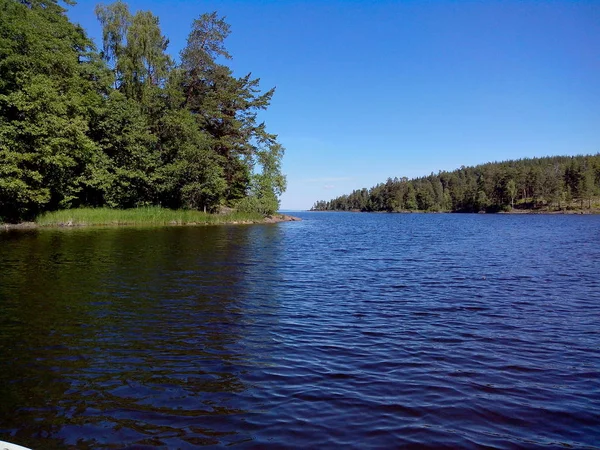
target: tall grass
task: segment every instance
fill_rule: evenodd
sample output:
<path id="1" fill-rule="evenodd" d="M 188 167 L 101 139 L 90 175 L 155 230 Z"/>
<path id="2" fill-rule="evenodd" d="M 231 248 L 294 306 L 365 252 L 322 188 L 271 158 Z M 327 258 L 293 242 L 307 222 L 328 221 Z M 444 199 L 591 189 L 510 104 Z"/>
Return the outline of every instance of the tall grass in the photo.
<path id="1" fill-rule="evenodd" d="M 234 212 L 227 214 L 210 214 L 194 210 L 174 210 L 157 207 L 142 207 L 124 210 L 105 208 L 90 208 L 70 209 L 45 213 L 36 218 L 36 223 L 41 226 L 123 225 L 155 226 L 176 225 L 211 224 L 252 222 L 259 222 L 263 220 L 263 216 L 256 213 L 248 213 Z"/>

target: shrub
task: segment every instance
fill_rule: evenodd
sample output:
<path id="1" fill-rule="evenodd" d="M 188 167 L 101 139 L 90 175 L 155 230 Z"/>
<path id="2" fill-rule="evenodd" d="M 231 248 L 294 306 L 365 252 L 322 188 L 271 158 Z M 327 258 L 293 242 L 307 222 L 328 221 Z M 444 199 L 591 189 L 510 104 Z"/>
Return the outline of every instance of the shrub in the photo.
<path id="1" fill-rule="evenodd" d="M 239 201 L 236 206 L 237 211 L 245 213 L 257 213 L 266 216 L 276 213 L 279 207 L 279 202 L 275 196 L 264 196 L 260 198 L 255 196 L 248 196 Z"/>

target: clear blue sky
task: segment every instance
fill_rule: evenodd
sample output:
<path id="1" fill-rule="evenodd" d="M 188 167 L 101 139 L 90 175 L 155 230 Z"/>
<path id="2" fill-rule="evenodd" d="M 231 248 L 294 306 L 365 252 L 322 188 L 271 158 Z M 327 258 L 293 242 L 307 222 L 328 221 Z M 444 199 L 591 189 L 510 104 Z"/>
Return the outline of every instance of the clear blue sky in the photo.
<path id="1" fill-rule="evenodd" d="M 170 40 L 169 52 L 176 57 L 185 44 L 192 20 L 205 12 L 217 11 L 233 27 L 227 46 L 234 59 L 229 63 L 238 76 L 250 72 L 261 79 L 263 89 L 278 87 L 270 109 L 260 117 L 286 148 L 283 167 L 288 179 L 288 189 L 282 198 L 282 209 L 309 209 L 316 200 L 333 198 L 357 188 L 370 187 L 391 177 L 414 177 L 484 162 L 536 156 L 600 153 L 600 1 L 289 1 L 137 0 L 128 2 L 131 10 L 150 10 L 160 18 L 162 31 Z M 82 0 L 68 12 L 73 21 L 80 23 L 100 45 L 100 29 L 93 12 L 96 1 Z"/>

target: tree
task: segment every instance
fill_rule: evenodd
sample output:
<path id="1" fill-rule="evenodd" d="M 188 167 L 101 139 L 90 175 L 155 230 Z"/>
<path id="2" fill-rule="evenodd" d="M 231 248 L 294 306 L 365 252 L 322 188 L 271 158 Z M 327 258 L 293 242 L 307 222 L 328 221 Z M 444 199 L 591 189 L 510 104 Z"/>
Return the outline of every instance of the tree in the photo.
<path id="1" fill-rule="evenodd" d="M 510 199 L 511 205 L 511 209 L 514 209 L 514 200 L 517 194 L 517 189 L 515 181 L 511 179 L 507 182 L 506 187 L 506 191 Z"/>
<path id="2" fill-rule="evenodd" d="M 542 177 L 540 190 L 542 196 L 550 206 L 551 204 L 558 203 L 560 208 L 560 200 L 562 192 L 562 172 L 558 166 L 550 164 L 545 167 L 542 173 Z"/>
<path id="3" fill-rule="evenodd" d="M 157 88 L 163 86 L 172 62 L 169 56 L 165 53 L 169 42 L 162 34 L 159 25 L 159 19 L 148 11 L 139 11 L 132 17 L 130 25 L 127 30 L 127 42 L 122 56 L 123 84 L 122 88 L 128 97 L 136 99 L 142 106 L 147 113 L 151 107 L 152 95 L 157 93 Z"/>
<path id="4" fill-rule="evenodd" d="M 199 129 L 193 115 L 185 109 L 170 110 L 161 120 L 160 125 L 161 134 L 159 136 L 162 147 L 162 164 L 157 188 L 164 206 L 175 208 L 183 207 L 192 209 L 215 210 L 223 197 L 226 186 L 221 166 L 219 165 L 218 156 L 211 151 L 208 136 Z"/>
<path id="5" fill-rule="evenodd" d="M 429 180 L 425 179 L 417 189 L 416 192 L 416 196 L 418 207 L 418 209 L 425 211 L 429 210 L 433 208 L 435 203 L 435 195 L 433 187 Z"/>
<path id="6" fill-rule="evenodd" d="M 530 166 L 529 171 L 527 177 L 527 187 L 528 197 L 532 197 L 534 206 L 536 206 L 540 199 L 543 195 L 542 184 L 542 177 L 541 170 L 539 165 Z"/>
<path id="7" fill-rule="evenodd" d="M 485 211 L 490 205 L 490 201 L 486 192 L 486 183 L 484 175 L 482 171 L 477 177 L 477 186 L 473 200 L 473 205 L 475 212 Z"/>
<path id="8" fill-rule="evenodd" d="M 120 0 L 108 6 L 102 4 L 98 4 L 95 9 L 96 16 L 101 24 L 103 33 L 103 45 L 101 55 L 104 60 L 111 66 L 114 73 L 114 84 L 115 88 L 119 87 L 122 80 L 123 67 L 119 66 L 119 62 L 125 52 L 125 42 L 127 31 L 131 23 L 131 15 L 126 4 Z"/>
<path id="9" fill-rule="evenodd" d="M 371 201 L 369 208 L 375 211 L 390 211 L 390 205 L 401 205 L 399 209 L 437 209 L 460 212 L 499 211 L 508 207 L 515 208 L 515 200 L 520 197 L 533 200 L 534 205 L 550 207 L 558 202 L 559 209 L 562 202 L 575 198 L 579 199 L 583 209 L 584 200 L 588 200 L 588 208 L 592 206 L 592 199 L 600 192 L 600 154 L 588 156 L 566 157 L 562 156 L 526 159 L 484 164 L 473 167 L 462 167 L 452 172 L 444 172 L 410 180 L 406 178 L 388 178 L 385 184 L 379 184 L 366 191 Z M 344 202 L 334 200 L 318 203 L 321 208 L 323 204 L 329 209 L 337 209 L 340 204 L 346 205 L 346 199 L 355 200 L 357 190 L 349 196 L 338 197 Z"/>
<path id="10" fill-rule="evenodd" d="M 581 199 L 581 204 L 583 208 L 583 201 L 588 199 L 588 208 L 592 209 L 591 208 L 591 203 L 592 199 L 596 192 L 595 179 L 594 172 L 591 166 L 588 164 L 583 171 L 582 175 L 579 181 L 578 191 Z"/>
<path id="11" fill-rule="evenodd" d="M 404 203 L 407 210 L 416 210 L 418 209 L 418 205 L 415 190 L 412 184 L 409 184 L 406 189 L 405 194 Z"/>
<path id="12" fill-rule="evenodd" d="M 261 167 L 261 172 L 253 174 L 250 188 L 249 197 L 254 198 L 257 203 L 259 212 L 270 215 L 276 212 L 279 207 L 278 197 L 285 191 L 286 185 L 286 179 L 281 173 L 280 165 L 283 154 L 283 147 L 279 144 L 274 143 L 258 151 L 257 155 L 259 163 Z"/>
<path id="13" fill-rule="evenodd" d="M 143 112 L 140 104 L 133 99 L 126 98 L 120 91 L 113 91 L 106 101 L 106 105 L 93 124 L 92 134 L 103 150 L 103 154 L 95 158 L 90 167 L 87 184 L 91 191 L 90 197 L 97 199 L 99 205 L 107 204 L 112 207 L 126 208 L 143 205 L 154 204 L 156 200 L 157 171 L 160 165 L 160 156 L 157 137 L 151 133 L 148 118 Z"/>
<path id="14" fill-rule="evenodd" d="M 478 212 L 485 211 L 490 205 L 490 203 L 486 193 L 484 190 L 478 190 L 474 202 L 474 206 L 476 211 Z"/>
<path id="15" fill-rule="evenodd" d="M 168 40 L 161 32 L 158 18 L 148 11 L 131 12 L 123 1 L 97 6 L 96 13 L 102 27 L 102 51 L 98 54 L 82 28 L 69 22 L 63 8 L 54 0 L 0 0 L 0 219 L 16 221 L 32 217 L 43 211 L 83 205 L 125 207 L 149 204 L 215 210 L 222 203 L 234 204 L 248 197 L 267 213 L 275 211 L 286 183 L 280 167 L 284 149 L 258 119 L 258 113 L 269 106 L 274 89 L 261 93 L 258 80 L 248 75 L 238 78 L 221 61 L 230 58 L 223 44 L 230 27 L 214 13 L 204 15 L 194 22 L 187 46 L 182 53 L 182 64 L 177 68 L 167 53 Z"/>
<path id="16" fill-rule="evenodd" d="M 113 69 L 115 78 L 114 85 L 130 98 L 137 100 L 147 112 L 150 106 L 152 94 L 156 94 L 156 88 L 164 85 L 170 69 L 173 64 L 171 59 L 166 53 L 169 41 L 161 32 L 158 18 L 149 11 L 139 11 L 132 16 L 126 4 L 120 0 L 108 6 L 100 4 L 96 7 L 96 15 L 102 26 L 103 36 L 103 46 L 102 55 L 104 59 Z"/>
<path id="17" fill-rule="evenodd" d="M 64 9 L 52 1 L 17 2 L 9 0 L 0 0 L 0 174 L 0 204 L 3 220 L 18 220 L 32 216 L 46 208 L 66 207 L 78 204 L 81 200 L 84 170 L 98 148 L 88 135 L 88 119 L 102 101 L 97 88 L 105 78 L 94 56 L 92 44 L 81 28 L 70 23 L 64 13 Z"/>
<path id="18" fill-rule="evenodd" d="M 181 54 L 183 76 L 182 87 L 186 101 L 186 106 L 195 116 L 199 125 L 210 137 L 210 148 L 218 155 L 226 183 L 225 201 L 233 203 L 249 194 L 265 196 L 270 192 L 277 196 L 285 187 L 285 181 L 280 170 L 280 162 L 284 152 L 283 148 L 276 140 L 276 136 L 267 132 L 264 123 L 257 123 L 257 111 L 267 108 L 274 92 L 274 88 L 260 95 L 259 79 L 252 79 L 250 74 L 240 78 L 235 78 L 229 68 L 217 62 L 217 58 L 227 59 L 231 58 L 225 49 L 224 42 L 230 31 L 229 26 L 223 19 L 213 13 L 203 15 L 193 23 L 187 44 Z"/>

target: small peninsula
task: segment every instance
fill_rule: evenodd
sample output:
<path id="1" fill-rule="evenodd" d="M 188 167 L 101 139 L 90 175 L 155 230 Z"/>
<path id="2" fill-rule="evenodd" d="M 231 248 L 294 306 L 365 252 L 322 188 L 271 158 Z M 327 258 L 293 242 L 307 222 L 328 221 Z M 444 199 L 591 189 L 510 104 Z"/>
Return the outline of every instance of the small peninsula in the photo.
<path id="1" fill-rule="evenodd" d="M 124 1 L 97 5 L 95 12 L 104 36 L 98 49 L 81 25 L 71 22 L 59 0 L 31 1 L 0 0 L 0 187 L 0 223 L 14 224 L 49 221 L 54 224 L 95 223 L 99 224 L 152 223 L 229 223 L 278 220 L 279 197 L 287 187 L 280 167 L 285 149 L 257 116 L 270 105 L 275 89 L 261 91 L 258 77 L 236 76 L 226 63 L 231 57 L 224 44 L 231 26 L 215 13 L 200 14 L 191 24 L 187 42 L 177 60 L 168 51 L 169 39 L 162 34 L 159 18 L 150 11 L 131 12 Z M 236 211 L 230 216 L 217 214 L 223 207 Z"/>

